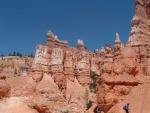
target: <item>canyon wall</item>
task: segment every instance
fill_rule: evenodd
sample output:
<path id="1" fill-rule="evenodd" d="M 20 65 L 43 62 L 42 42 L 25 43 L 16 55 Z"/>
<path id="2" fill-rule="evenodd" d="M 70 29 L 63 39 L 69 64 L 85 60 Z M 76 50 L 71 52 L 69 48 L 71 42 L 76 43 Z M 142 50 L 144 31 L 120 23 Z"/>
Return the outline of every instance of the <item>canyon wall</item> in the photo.
<path id="1" fill-rule="evenodd" d="M 98 105 L 102 110 L 105 113 L 123 113 L 126 111 L 122 108 L 126 105 L 129 104 L 129 113 L 148 113 L 150 105 L 149 106 L 150 99 L 146 97 L 150 96 L 149 86 L 150 74 L 150 33 L 150 1 L 148 0 L 135 0 L 135 14 L 133 17 L 131 24 L 131 33 L 130 33 L 128 41 L 124 48 L 120 50 L 117 54 L 114 52 L 112 56 L 113 56 L 113 62 L 112 62 L 108 64 L 112 67 L 111 71 L 103 71 L 98 82 L 98 88 L 97 97 Z M 104 58 L 107 59 L 107 57 Z"/>
<path id="2" fill-rule="evenodd" d="M 9 60 L 6 58 L 0 58 L 0 99 L 1 97 L 0 106 L 0 112 L 5 113 L 15 112 L 28 113 L 90 113 L 94 113 L 95 108 L 100 108 L 103 113 L 125 113 L 124 106 L 128 104 L 129 106 L 129 113 L 149 113 L 150 103 L 150 64 L 150 0 L 135 0 L 135 14 L 133 17 L 131 24 L 131 31 L 127 44 L 122 44 L 119 33 L 116 33 L 114 44 L 114 47 L 107 45 L 93 52 L 87 50 L 83 41 L 78 39 L 76 48 L 71 48 L 67 41 L 62 41 L 49 30 L 47 34 L 47 40 L 45 44 L 37 46 L 35 57 L 31 66 L 32 59 L 26 61 L 26 58 L 17 58 Z"/>
<path id="3" fill-rule="evenodd" d="M 60 41 L 56 35 L 49 31 L 47 34 L 47 40 L 46 44 L 37 46 L 36 54 L 30 73 L 32 77 L 36 82 L 40 82 L 43 78 L 46 75 L 50 76 L 56 84 L 65 97 L 69 98 L 68 94 L 73 95 L 69 92 L 73 89 L 70 89 L 70 85 L 74 86 L 76 83 L 82 87 L 82 91 L 85 87 L 91 95 L 90 86 L 93 80 L 91 76 L 94 72 L 97 76 L 97 81 L 95 81 L 97 85 L 96 93 L 97 95 L 97 104 L 95 100 L 93 102 L 105 113 L 124 113 L 123 106 L 129 103 L 130 106 L 129 109 L 132 112 L 141 113 L 140 111 L 144 111 L 142 113 L 146 113 L 148 107 L 141 107 L 138 110 L 137 106 L 144 106 L 136 103 L 141 101 L 145 104 L 148 104 L 149 100 L 142 97 L 149 95 L 149 91 L 147 88 L 149 86 L 150 64 L 150 10 L 150 0 L 135 0 L 135 14 L 133 17 L 131 24 L 131 32 L 128 41 L 125 45 L 121 42 L 119 33 L 116 33 L 116 38 L 114 42 L 114 47 L 107 45 L 93 52 L 87 50 L 82 40 L 77 40 L 77 48 L 70 48 L 67 41 Z M 75 98 L 71 101 L 75 102 L 78 98 Z M 143 94 L 141 87 L 145 89 Z M 94 96 L 91 100 L 96 97 Z M 140 92 L 136 95 L 134 94 Z"/>
<path id="4" fill-rule="evenodd" d="M 100 70 L 100 65 L 101 61 L 99 55 L 96 54 L 98 53 L 94 53 L 87 50 L 86 51 L 84 43 L 82 40 L 78 40 L 77 44 L 77 48 L 69 48 L 68 43 L 64 41 L 60 41 L 53 33 L 49 32 L 48 32 L 47 36 L 48 38 L 47 43 L 44 45 L 38 45 L 36 52 L 36 53 L 31 72 L 37 74 L 32 74 L 34 79 L 38 80 L 44 73 L 47 73 L 51 75 L 51 76 L 58 85 L 61 90 L 62 88 L 62 90 L 66 88 L 66 84 L 65 81 L 67 80 L 74 81 L 76 78 L 80 84 L 84 86 L 88 86 L 91 82 L 90 73 L 93 72 L 97 73 L 99 76 Z"/>
<path id="5" fill-rule="evenodd" d="M 67 42 L 65 41 L 60 41 L 57 36 L 55 36 L 50 30 L 47 34 L 47 40 L 46 44 L 37 46 L 36 52 L 32 67 L 29 73 L 33 79 L 34 80 L 38 83 L 41 82 L 45 75 L 47 76 L 47 75 L 51 78 L 52 78 L 55 83 L 66 98 L 68 101 L 70 97 L 72 94 L 74 99 L 70 101 L 74 102 L 78 100 L 79 104 L 85 105 L 90 101 L 91 101 L 96 104 L 96 94 L 92 91 L 97 91 L 96 86 L 95 89 L 91 90 L 91 85 L 96 84 L 97 84 L 97 81 L 101 76 L 104 72 L 111 74 L 113 68 L 116 68 L 116 73 L 118 73 L 124 70 L 118 70 L 117 67 L 114 67 L 113 66 L 114 59 L 116 59 L 116 66 L 118 66 L 117 62 L 121 56 L 121 50 L 125 48 L 123 43 L 121 42 L 119 33 L 116 33 L 116 38 L 114 42 L 114 49 L 111 45 L 107 45 L 101 49 L 97 49 L 95 52 L 91 52 L 85 48 L 84 42 L 82 40 L 78 40 L 77 43 L 77 48 L 71 48 L 69 47 Z M 85 102 L 81 102 L 76 98 L 81 98 L 82 95 L 86 95 Z M 80 88 L 80 92 L 75 91 L 77 92 L 71 91 L 73 87 L 78 89 L 79 90 Z M 92 75 L 96 75 L 97 79 L 97 80 L 94 81 L 94 79 Z M 93 81 L 96 82 L 96 83 L 93 83 Z M 83 106 L 82 109 L 84 108 Z"/>

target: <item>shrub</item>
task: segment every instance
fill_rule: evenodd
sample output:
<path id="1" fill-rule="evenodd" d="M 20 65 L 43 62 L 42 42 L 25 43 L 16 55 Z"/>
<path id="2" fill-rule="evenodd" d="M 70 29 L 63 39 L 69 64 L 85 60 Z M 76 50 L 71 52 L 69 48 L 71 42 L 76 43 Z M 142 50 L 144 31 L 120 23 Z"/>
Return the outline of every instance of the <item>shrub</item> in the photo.
<path id="1" fill-rule="evenodd" d="M 34 56 L 32 53 L 27 56 L 33 58 Z"/>
<path id="2" fill-rule="evenodd" d="M 93 103 L 90 99 L 86 104 L 86 110 L 90 109 Z"/>
<path id="3" fill-rule="evenodd" d="M 92 81 L 90 85 L 90 89 L 92 93 L 93 92 L 96 93 L 97 85 L 98 76 L 95 72 L 91 72 L 90 76 L 91 76 Z"/>

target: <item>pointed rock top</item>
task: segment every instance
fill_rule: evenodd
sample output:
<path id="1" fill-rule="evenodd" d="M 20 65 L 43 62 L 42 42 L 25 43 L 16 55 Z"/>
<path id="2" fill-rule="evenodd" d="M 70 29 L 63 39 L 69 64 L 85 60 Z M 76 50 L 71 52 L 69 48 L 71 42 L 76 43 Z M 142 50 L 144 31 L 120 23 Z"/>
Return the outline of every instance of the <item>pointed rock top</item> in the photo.
<path id="1" fill-rule="evenodd" d="M 84 44 L 83 40 L 78 39 L 77 42 L 78 45 L 80 45 L 84 46 Z"/>
<path id="2" fill-rule="evenodd" d="M 49 38 L 53 38 L 55 40 L 59 41 L 58 36 L 54 34 L 50 29 L 47 33 L 47 35 Z"/>
<path id="3" fill-rule="evenodd" d="M 105 52 L 105 48 L 103 47 L 101 47 L 100 52 Z"/>
<path id="4" fill-rule="evenodd" d="M 50 30 L 48 30 L 47 35 L 48 36 L 54 36 L 53 32 Z"/>
<path id="5" fill-rule="evenodd" d="M 120 35 L 117 31 L 116 36 L 115 43 L 121 43 L 120 36 Z"/>

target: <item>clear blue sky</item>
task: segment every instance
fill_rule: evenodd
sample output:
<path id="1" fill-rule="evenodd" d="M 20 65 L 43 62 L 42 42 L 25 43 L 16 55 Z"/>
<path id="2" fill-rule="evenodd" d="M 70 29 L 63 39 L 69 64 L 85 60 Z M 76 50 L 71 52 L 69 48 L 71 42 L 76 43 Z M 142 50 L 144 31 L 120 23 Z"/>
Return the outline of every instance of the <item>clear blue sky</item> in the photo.
<path id="1" fill-rule="evenodd" d="M 17 51 L 25 54 L 30 53 L 35 51 L 35 46 L 41 43 L 45 43 L 46 39 L 46 34 L 49 29 L 53 31 L 61 40 L 67 40 L 72 48 L 73 47 L 76 46 L 76 39 L 83 39 L 87 47 L 91 50 L 98 48 L 108 43 L 113 43 L 115 36 L 115 32 L 120 32 L 121 38 L 125 43 L 128 38 L 128 35 L 130 31 L 130 24 L 134 11 L 134 0 L 0 0 L 0 53 L 6 54 L 13 51 Z"/>

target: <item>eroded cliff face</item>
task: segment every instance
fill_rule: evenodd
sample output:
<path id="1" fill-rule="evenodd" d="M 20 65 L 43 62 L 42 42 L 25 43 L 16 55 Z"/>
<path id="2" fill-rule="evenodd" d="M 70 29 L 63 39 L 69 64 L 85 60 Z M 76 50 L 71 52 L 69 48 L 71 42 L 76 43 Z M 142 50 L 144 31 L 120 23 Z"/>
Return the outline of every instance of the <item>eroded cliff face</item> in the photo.
<path id="1" fill-rule="evenodd" d="M 100 49 L 96 50 L 96 52 L 91 52 L 87 50 L 86 49 L 83 41 L 78 39 L 77 44 L 77 48 L 71 48 L 69 47 L 67 42 L 65 41 L 60 41 L 57 36 L 56 36 L 51 32 L 49 31 L 47 35 L 47 39 L 48 39 L 45 45 L 38 45 L 37 48 L 35 57 L 33 62 L 32 67 L 29 73 L 30 75 L 37 84 L 40 84 L 46 76 L 50 77 L 51 79 L 58 88 L 57 88 L 61 93 L 63 96 L 64 101 L 63 102 L 66 107 L 67 105 L 67 109 L 73 113 L 77 113 L 77 112 L 81 113 L 86 111 L 88 107 L 89 102 L 93 102 L 93 105 L 96 105 L 96 92 L 95 94 L 96 89 L 92 89 L 93 87 L 96 88 L 97 81 L 103 73 L 107 74 L 105 73 L 111 74 L 113 69 L 116 71 L 114 73 L 122 74 L 124 70 L 121 69 L 124 69 L 123 64 L 119 64 L 119 58 L 122 59 L 120 53 L 121 55 L 120 51 L 125 48 L 124 47 L 123 43 L 121 42 L 119 33 L 116 33 L 115 47 L 113 49 L 110 44 Z M 61 96 L 55 97 L 54 95 L 54 97 L 51 101 L 51 102 L 55 102 L 56 100 L 61 103 L 62 98 Z M 120 65 L 120 69 L 118 70 L 116 66 L 113 66 L 114 62 L 114 58 L 116 61 L 115 65 Z M 134 69 L 133 70 L 129 68 L 127 73 L 131 73 L 135 71 Z M 126 61 L 128 62 L 128 57 L 124 57 L 124 64 Z M 47 95 L 47 93 L 42 91 L 43 95 Z M 94 74 L 97 78 L 93 78 L 92 74 Z M 66 108 L 64 106 L 60 109 Z M 130 68 L 134 68 L 136 68 L 134 66 Z M 123 84 L 121 83 L 116 83 L 119 84 Z M 128 67 L 128 63 L 127 65 L 126 67 Z M 107 84 L 111 84 L 111 82 L 109 83 Z"/>
<path id="2" fill-rule="evenodd" d="M 65 112 L 74 113 L 94 113 L 94 109 L 97 107 L 101 108 L 102 112 L 107 113 L 125 113 L 123 106 L 129 103 L 129 113 L 149 113 L 150 104 L 150 89 L 149 91 L 150 83 L 150 14 L 150 0 L 135 0 L 135 14 L 132 20 L 132 30 L 129 37 L 127 44 L 124 44 L 121 42 L 119 33 L 116 33 L 116 38 L 114 42 L 114 47 L 107 45 L 93 52 L 86 50 L 84 42 L 78 39 L 76 48 L 70 48 L 67 41 L 62 41 L 58 39 L 58 37 L 49 31 L 47 34 L 47 40 L 46 44 L 37 46 L 35 57 L 31 66 L 31 60 L 29 60 L 17 58 L 9 60 L 8 58 L 0 59 L 0 100 L 1 98 L 0 105 L 0 112 L 11 113 L 11 112 L 34 113 L 67 113 Z M 96 91 L 93 89 L 90 88 L 96 88 Z M 91 107 L 91 102 L 93 102 Z"/>
<path id="3" fill-rule="evenodd" d="M 102 110 L 105 113 L 123 113 L 125 112 L 123 108 L 123 106 L 129 103 L 129 113 L 148 113 L 149 111 L 149 102 L 150 102 L 149 98 L 147 98 L 150 94 L 148 89 L 149 85 L 150 74 L 149 72 L 150 66 L 149 62 L 150 58 L 150 34 L 149 36 L 150 30 L 150 1 L 148 0 L 135 0 L 135 14 L 132 20 L 132 29 L 127 43 L 126 46 L 118 51 L 114 51 L 112 54 L 112 62 L 106 63 L 103 64 L 108 66 L 105 67 L 111 67 L 109 71 L 107 70 L 103 70 L 101 74 L 100 78 L 98 82 L 98 91 L 97 95 L 98 105 Z M 109 59 L 105 56 L 105 60 L 107 61 Z"/>
<path id="4" fill-rule="evenodd" d="M 133 47 L 137 53 L 138 58 L 139 60 L 138 62 L 140 63 L 145 61 L 147 57 L 148 59 L 150 54 L 150 48 L 149 50 L 150 46 L 150 1 L 148 0 L 135 0 L 135 14 L 132 20 L 131 29 L 132 29 L 129 37 L 128 44 L 128 45 Z"/>
<path id="5" fill-rule="evenodd" d="M 50 77 L 54 82 L 58 88 L 58 89 L 62 94 L 64 98 L 64 106 L 68 106 L 68 110 L 74 112 L 72 113 L 77 113 L 85 112 L 87 108 L 86 107 L 90 99 L 90 101 L 92 100 L 95 104 L 96 102 L 96 94 L 91 92 L 89 87 L 92 82 L 91 76 L 91 72 L 93 72 L 99 74 L 100 72 L 99 70 L 101 61 L 96 53 L 89 52 L 89 51 L 85 49 L 85 46 L 83 41 L 82 40 L 78 40 L 77 44 L 77 48 L 71 48 L 69 47 L 67 42 L 65 41 L 60 41 L 57 36 L 55 36 L 50 30 L 47 34 L 47 41 L 45 45 L 38 45 L 37 48 L 34 60 L 30 71 L 29 74 L 38 85 L 43 79 L 46 75 Z M 50 100 L 54 102 L 59 98 L 52 98 L 55 100 Z M 61 109 L 65 108 L 66 107 L 61 107 Z"/>
<path id="6" fill-rule="evenodd" d="M 7 77 L 22 75 L 22 76 L 27 75 L 28 70 L 31 68 L 33 60 L 33 58 L 25 57 L 24 58 L 13 56 L 8 56 L 6 57 L 1 57 L 0 60 L 0 75 L 3 76 L 7 76 Z"/>
<path id="7" fill-rule="evenodd" d="M 139 75 L 138 63 L 136 60 L 136 54 L 133 48 L 129 47 L 124 47 L 126 48 L 121 49 L 118 55 L 114 57 L 112 57 L 112 62 L 109 62 L 106 67 L 111 66 L 109 67 L 113 67 L 109 70 L 110 71 L 104 70 L 103 71 L 98 82 L 98 92 L 97 96 L 98 104 L 102 109 L 105 113 L 113 113 L 116 111 L 112 112 L 111 110 L 115 105 L 124 102 L 124 106 L 127 102 L 125 101 L 125 97 L 129 94 L 132 89 L 132 88 L 137 86 L 141 83 L 138 78 L 138 77 L 142 75 Z M 123 104 L 121 108 L 119 109 L 123 111 Z M 107 60 L 107 58 L 104 59 Z"/>
<path id="8" fill-rule="evenodd" d="M 80 84 L 84 86 L 88 86 L 91 83 L 90 72 L 93 71 L 97 73 L 101 72 L 98 70 L 99 66 L 98 63 L 100 62 L 98 59 L 98 58 L 95 53 L 90 52 L 87 50 L 85 48 L 84 44 L 82 40 L 78 40 L 77 48 L 70 48 L 68 47 L 68 43 L 59 40 L 55 35 L 50 32 L 48 34 L 48 39 L 47 44 L 43 45 L 38 45 L 36 52 L 36 53 L 32 68 L 32 73 L 38 73 L 37 75 L 37 76 L 33 74 L 33 78 L 38 80 L 44 73 L 47 73 L 51 75 L 51 76 L 58 85 L 61 90 L 67 89 L 66 88 L 66 83 L 65 83 L 67 80 L 74 81 L 76 78 Z M 39 73 L 41 76 L 38 75 Z"/>

